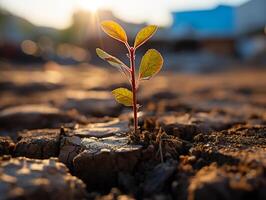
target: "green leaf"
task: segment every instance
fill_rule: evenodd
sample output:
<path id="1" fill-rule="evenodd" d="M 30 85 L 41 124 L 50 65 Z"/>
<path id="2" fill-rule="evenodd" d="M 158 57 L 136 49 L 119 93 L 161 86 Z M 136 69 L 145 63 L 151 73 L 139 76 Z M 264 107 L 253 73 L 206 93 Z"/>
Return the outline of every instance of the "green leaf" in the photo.
<path id="1" fill-rule="evenodd" d="M 103 21 L 102 23 L 101 21 L 101 26 L 104 32 L 110 36 L 111 37 L 115 39 L 124 43 L 127 43 L 127 36 L 125 30 L 117 23 L 113 21 Z"/>
<path id="2" fill-rule="evenodd" d="M 140 30 L 137 35 L 135 39 L 134 46 L 136 48 L 137 48 L 143 44 L 156 32 L 157 28 L 158 27 L 154 25 L 150 25 L 148 26 L 147 26 Z"/>
<path id="3" fill-rule="evenodd" d="M 125 88 L 118 88 L 114 90 L 113 89 L 112 93 L 114 96 L 117 102 L 126 106 L 132 106 L 133 104 L 133 93 L 129 90 Z"/>
<path id="4" fill-rule="evenodd" d="M 98 56 L 102 59 L 106 61 L 111 65 L 115 67 L 126 76 L 126 77 L 130 82 L 131 78 L 131 75 L 128 67 L 121 61 L 117 58 L 107 53 L 101 49 L 100 48 L 96 48 L 96 52 Z"/>
<path id="5" fill-rule="evenodd" d="M 142 58 L 140 66 L 139 75 L 139 79 L 142 80 L 148 79 L 150 78 L 159 72 L 162 67 L 163 63 L 163 59 L 161 55 L 157 50 L 153 49 L 149 49 Z"/>

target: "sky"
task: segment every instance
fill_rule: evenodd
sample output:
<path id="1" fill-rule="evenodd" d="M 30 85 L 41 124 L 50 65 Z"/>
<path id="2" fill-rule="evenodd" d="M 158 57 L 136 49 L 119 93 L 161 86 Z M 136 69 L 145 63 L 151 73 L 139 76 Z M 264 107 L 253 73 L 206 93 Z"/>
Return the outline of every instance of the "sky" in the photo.
<path id="1" fill-rule="evenodd" d="M 77 10 L 81 9 L 95 12 L 98 9 L 111 9 L 116 16 L 124 20 L 137 23 L 144 22 L 160 25 L 170 25 L 172 21 L 170 12 L 175 11 L 179 11 L 212 8 L 220 4 L 224 4 L 237 6 L 249 0 L 0 0 L 0 6 L 14 14 L 25 18 L 31 22 L 37 25 L 47 26 L 62 29 L 68 27 L 71 23 L 72 14 Z"/>

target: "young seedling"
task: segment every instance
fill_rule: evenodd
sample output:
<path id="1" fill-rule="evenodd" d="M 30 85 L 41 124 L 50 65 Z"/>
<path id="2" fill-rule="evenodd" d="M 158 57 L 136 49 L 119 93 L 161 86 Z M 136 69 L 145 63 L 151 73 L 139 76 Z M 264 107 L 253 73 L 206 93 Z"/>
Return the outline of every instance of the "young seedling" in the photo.
<path id="1" fill-rule="evenodd" d="M 101 27 L 104 32 L 111 37 L 125 44 L 128 51 L 128 55 L 130 63 L 130 67 L 129 67 L 121 61 L 115 57 L 98 48 L 96 50 L 97 55 L 102 59 L 106 61 L 111 65 L 117 68 L 128 80 L 131 86 L 131 91 L 125 88 L 118 88 L 112 91 L 112 95 L 113 94 L 117 102 L 122 104 L 126 106 L 132 106 L 134 115 L 134 133 L 137 134 L 138 122 L 137 111 L 138 113 L 139 106 L 137 103 L 137 90 L 139 86 L 140 81 L 149 79 L 159 72 L 162 67 L 163 63 L 163 59 L 161 55 L 158 51 L 154 49 L 150 49 L 146 52 L 142 58 L 139 69 L 138 75 L 136 77 L 135 60 L 135 54 L 136 50 L 150 38 L 157 30 L 157 26 L 151 25 L 145 27 L 138 32 L 135 39 L 134 46 L 129 46 L 127 36 L 125 30 L 117 23 L 113 21 L 101 21 Z"/>

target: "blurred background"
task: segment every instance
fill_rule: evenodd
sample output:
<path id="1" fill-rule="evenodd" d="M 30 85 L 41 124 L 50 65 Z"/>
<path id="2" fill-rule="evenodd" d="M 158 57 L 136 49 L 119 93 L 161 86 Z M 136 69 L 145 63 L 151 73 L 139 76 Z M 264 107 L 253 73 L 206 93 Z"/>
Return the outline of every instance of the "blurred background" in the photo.
<path id="1" fill-rule="evenodd" d="M 120 43 L 108 38 L 99 28 L 99 22 L 106 19 L 113 20 L 121 24 L 126 29 L 131 45 L 138 30 L 148 24 L 155 24 L 161 27 L 151 41 L 141 48 L 138 53 L 142 54 L 150 47 L 158 49 L 163 55 L 165 59 L 165 70 L 171 70 L 196 73 L 201 72 L 211 72 L 235 68 L 262 67 L 266 65 L 266 0 L 206 0 L 202 1 L 194 0 L 181 1 L 171 0 L 137 0 L 131 1 L 117 0 L 11 0 L 0 0 L 0 63 L 27 64 L 31 63 L 40 64 L 51 62 L 62 65 L 71 66 L 82 63 L 87 63 L 99 65 L 105 65 L 95 56 L 95 48 L 100 47 L 120 58 L 126 62 L 126 49 Z"/>

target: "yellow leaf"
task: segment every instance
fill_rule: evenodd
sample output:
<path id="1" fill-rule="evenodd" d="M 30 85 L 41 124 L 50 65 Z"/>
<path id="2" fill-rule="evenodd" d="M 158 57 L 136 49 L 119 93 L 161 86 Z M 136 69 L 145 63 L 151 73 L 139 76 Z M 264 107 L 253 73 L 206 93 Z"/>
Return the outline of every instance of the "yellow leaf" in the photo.
<path id="1" fill-rule="evenodd" d="M 100 48 L 96 48 L 96 52 L 98 56 L 102 59 L 106 61 L 111 65 L 115 67 L 121 72 L 125 74 L 126 77 L 130 82 L 131 78 L 131 77 L 129 69 L 124 63 L 117 58 L 107 53 L 101 49 Z"/>
<path id="2" fill-rule="evenodd" d="M 112 93 L 114 96 L 117 102 L 122 104 L 126 106 L 132 106 L 133 104 L 133 93 L 129 90 L 125 88 L 118 88 L 114 90 L 113 89 Z"/>
<path id="3" fill-rule="evenodd" d="M 124 63 L 117 58 L 111 55 L 99 48 L 96 48 L 96 52 L 98 56 L 102 59 L 106 61 L 111 65 L 115 67 L 119 67 L 120 68 L 122 66 L 127 66 Z"/>
<path id="4" fill-rule="evenodd" d="M 151 26 L 147 26 L 140 30 L 137 35 L 135 39 L 134 46 L 136 48 L 137 48 L 147 41 L 156 31 L 157 30 L 157 26 L 153 25 L 149 25 Z"/>
<path id="5" fill-rule="evenodd" d="M 162 67 L 163 63 L 163 59 L 161 55 L 157 50 L 153 49 L 149 49 L 142 58 L 140 66 L 139 74 L 139 78 L 142 79 L 148 79 L 159 72 Z"/>
<path id="6" fill-rule="evenodd" d="M 102 23 L 101 21 L 101 26 L 104 32 L 113 38 L 120 41 L 124 43 L 127 43 L 127 36 L 125 30 L 117 23 L 113 21 L 103 21 Z"/>

